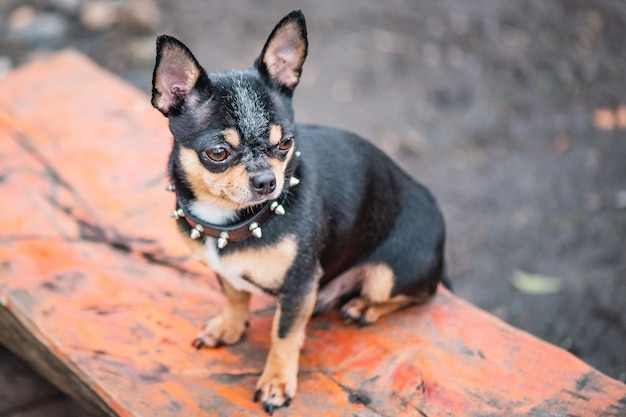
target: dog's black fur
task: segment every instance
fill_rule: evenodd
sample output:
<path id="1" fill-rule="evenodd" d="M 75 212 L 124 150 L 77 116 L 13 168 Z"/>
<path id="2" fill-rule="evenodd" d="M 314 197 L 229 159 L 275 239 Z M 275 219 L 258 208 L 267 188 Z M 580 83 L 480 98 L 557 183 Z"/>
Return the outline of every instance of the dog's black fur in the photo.
<path id="1" fill-rule="evenodd" d="M 317 313 L 354 296 L 341 309 L 346 318 L 367 324 L 394 310 L 428 299 L 444 276 L 444 221 L 431 194 L 370 143 L 345 131 L 316 126 L 294 124 L 292 94 L 299 80 L 308 47 L 304 15 L 295 10 L 278 23 L 251 69 L 207 74 L 184 44 L 168 36 L 158 37 L 152 104 L 168 117 L 174 141 L 169 163 L 170 176 L 180 204 L 202 221 L 220 226 L 243 221 L 262 209 L 269 200 L 280 200 L 287 213 L 274 216 L 262 229 L 262 237 L 227 243 L 223 249 L 216 248 L 216 238 L 203 236 L 199 239 L 188 238 L 194 224 L 182 217 L 177 220 L 180 230 L 197 256 L 215 270 L 228 300 L 223 314 L 211 320 L 193 343 L 197 347 L 237 343 L 247 327 L 249 291 L 256 288 L 277 296 L 278 304 L 272 334 L 272 347 L 254 399 L 262 399 L 265 411 L 287 405 L 295 393 L 298 356 L 307 322 L 315 307 Z M 290 178 L 299 178 L 297 186 Z"/>

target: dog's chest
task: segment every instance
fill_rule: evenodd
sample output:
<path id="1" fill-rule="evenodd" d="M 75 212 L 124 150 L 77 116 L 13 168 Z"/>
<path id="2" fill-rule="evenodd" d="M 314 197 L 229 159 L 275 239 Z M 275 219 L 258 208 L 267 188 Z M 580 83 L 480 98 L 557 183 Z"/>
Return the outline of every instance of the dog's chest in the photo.
<path id="1" fill-rule="evenodd" d="M 231 246 L 225 253 L 217 247 L 216 239 L 207 237 L 202 248 L 195 254 L 220 276 L 225 279 L 237 290 L 260 294 L 264 294 L 264 290 L 274 293 L 279 290 L 287 273 L 297 255 L 297 242 L 294 236 L 286 235 L 277 241 L 264 245 L 237 250 Z M 191 210 L 198 216 L 212 223 L 222 224 L 232 220 L 235 212 L 222 210 L 197 202 L 191 205 Z M 236 245 L 235 242 L 228 245 Z"/>
<path id="2" fill-rule="evenodd" d="M 297 243 L 295 237 L 288 235 L 274 243 L 257 247 L 231 251 L 224 254 L 217 248 L 215 239 L 211 238 L 206 239 L 204 246 L 204 259 L 208 266 L 225 279 L 237 290 L 260 294 L 267 292 L 275 292 L 279 290 L 287 273 L 292 265 L 297 253 Z"/>
<path id="3" fill-rule="evenodd" d="M 204 245 L 205 253 L 205 260 L 208 266 L 217 274 L 228 281 L 234 288 L 240 291 L 245 291 L 258 294 L 263 294 L 262 289 L 247 280 L 243 278 L 244 273 L 243 272 L 246 267 L 250 267 L 250 265 L 244 265 L 240 263 L 232 262 L 224 262 L 219 253 L 219 249 L 217 248 L 216 239 L 211 238 L 207 238 Z"/>

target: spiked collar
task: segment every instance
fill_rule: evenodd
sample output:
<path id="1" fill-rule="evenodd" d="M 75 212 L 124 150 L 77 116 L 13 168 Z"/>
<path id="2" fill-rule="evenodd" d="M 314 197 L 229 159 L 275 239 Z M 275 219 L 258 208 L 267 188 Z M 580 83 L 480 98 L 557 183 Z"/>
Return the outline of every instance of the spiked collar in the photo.
<path id="1" fill-rule="evenodd" d="M 284 190 L 278 199 L 272 200 L 265 203 L 250 217 L 239 222 L 227 225 L 217 225 L 206 222 L 194 215 L 183 201 L 178 193 L 176 193 L 176 210 L 173 211 L 170 217 L 177 219 L 183 218 L 191 227 L 190 238 L 196 240 L 202 237 L 211 237 L 217 239 L 217 245 L 218 249 L 223 249 L 230 241 L 237 242 L 244 241 L 252 237 L 258 238 L 262 238 L 262 228 L 276 215 L 283 215 L 286 213 L 284 205 L 289 189 L 299 184 L 300 180 L 291 174 L 295 169 L 295 165 L 286 171 L 288 188 Z M 167 187 L 168 191 L 176 192 L 176 186 L 172 184 Z M 296 157 L 300 158 L 300 152 L 296 152 Z"/>

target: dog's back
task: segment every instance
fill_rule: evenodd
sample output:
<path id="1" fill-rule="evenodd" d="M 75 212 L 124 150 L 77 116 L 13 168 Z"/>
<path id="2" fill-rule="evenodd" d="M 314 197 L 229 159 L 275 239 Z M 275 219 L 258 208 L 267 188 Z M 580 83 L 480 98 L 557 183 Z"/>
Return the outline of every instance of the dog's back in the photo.
<path id="1" fill-rule="evenodd" d="M 366 263 L 385 263 L 391 266 L 396 277 L 391 294 L 420 295 L 424 292 L 432 293 L 436 285 L 442 278 L 444 267 L 444 248 L 445 230 L 443 218 L 435 201 L 429 191 L 410 177 L 386 155 L 368 141 L 348 132 L 327 127 L 308 125 L 298 125 L 299 149 L 303 155 L 301 166 L 303 182 L 315 182 L 311 185 L 319 195 L 311 201 L 310 216 L 324 222 L 320 258 L 320 262 L 324 272 L 320 282 L 322 288 L 331 280 L 352 267 Z M 318 305 L 318 310 L 325 308 Z"/>

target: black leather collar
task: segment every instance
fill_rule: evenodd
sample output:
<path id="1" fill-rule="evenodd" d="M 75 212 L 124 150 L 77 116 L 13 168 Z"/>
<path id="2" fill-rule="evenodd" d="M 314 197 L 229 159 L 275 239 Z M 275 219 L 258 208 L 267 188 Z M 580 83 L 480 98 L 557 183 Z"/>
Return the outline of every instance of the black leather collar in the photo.
<path id="1" fill-rule="evenodd" d="M 233 224 L 225 225 L 219 225 L 208 223 L 200 219 L 191 213 L 187 206 L 186 206 L 177 195 L 177 209 L 174 217 L 183 217 L 191 227 L 190 237 L 193 239 L 198 239 L 203 236 L 206 236 L 218 239 L 217 246 L 221 249 L 226 246 L 230 241 L 239 242 L 244 241 L 252 237 L 262 238 L 262 229 L 276 214 L 284 214 L 284 209 L 283 204 L 287 196 L 287 192 L 283 192 L 280 198 L 275 200 L 264 203 L 259 210 L 255 212 L 252 216 L 242 221 Z"/>

